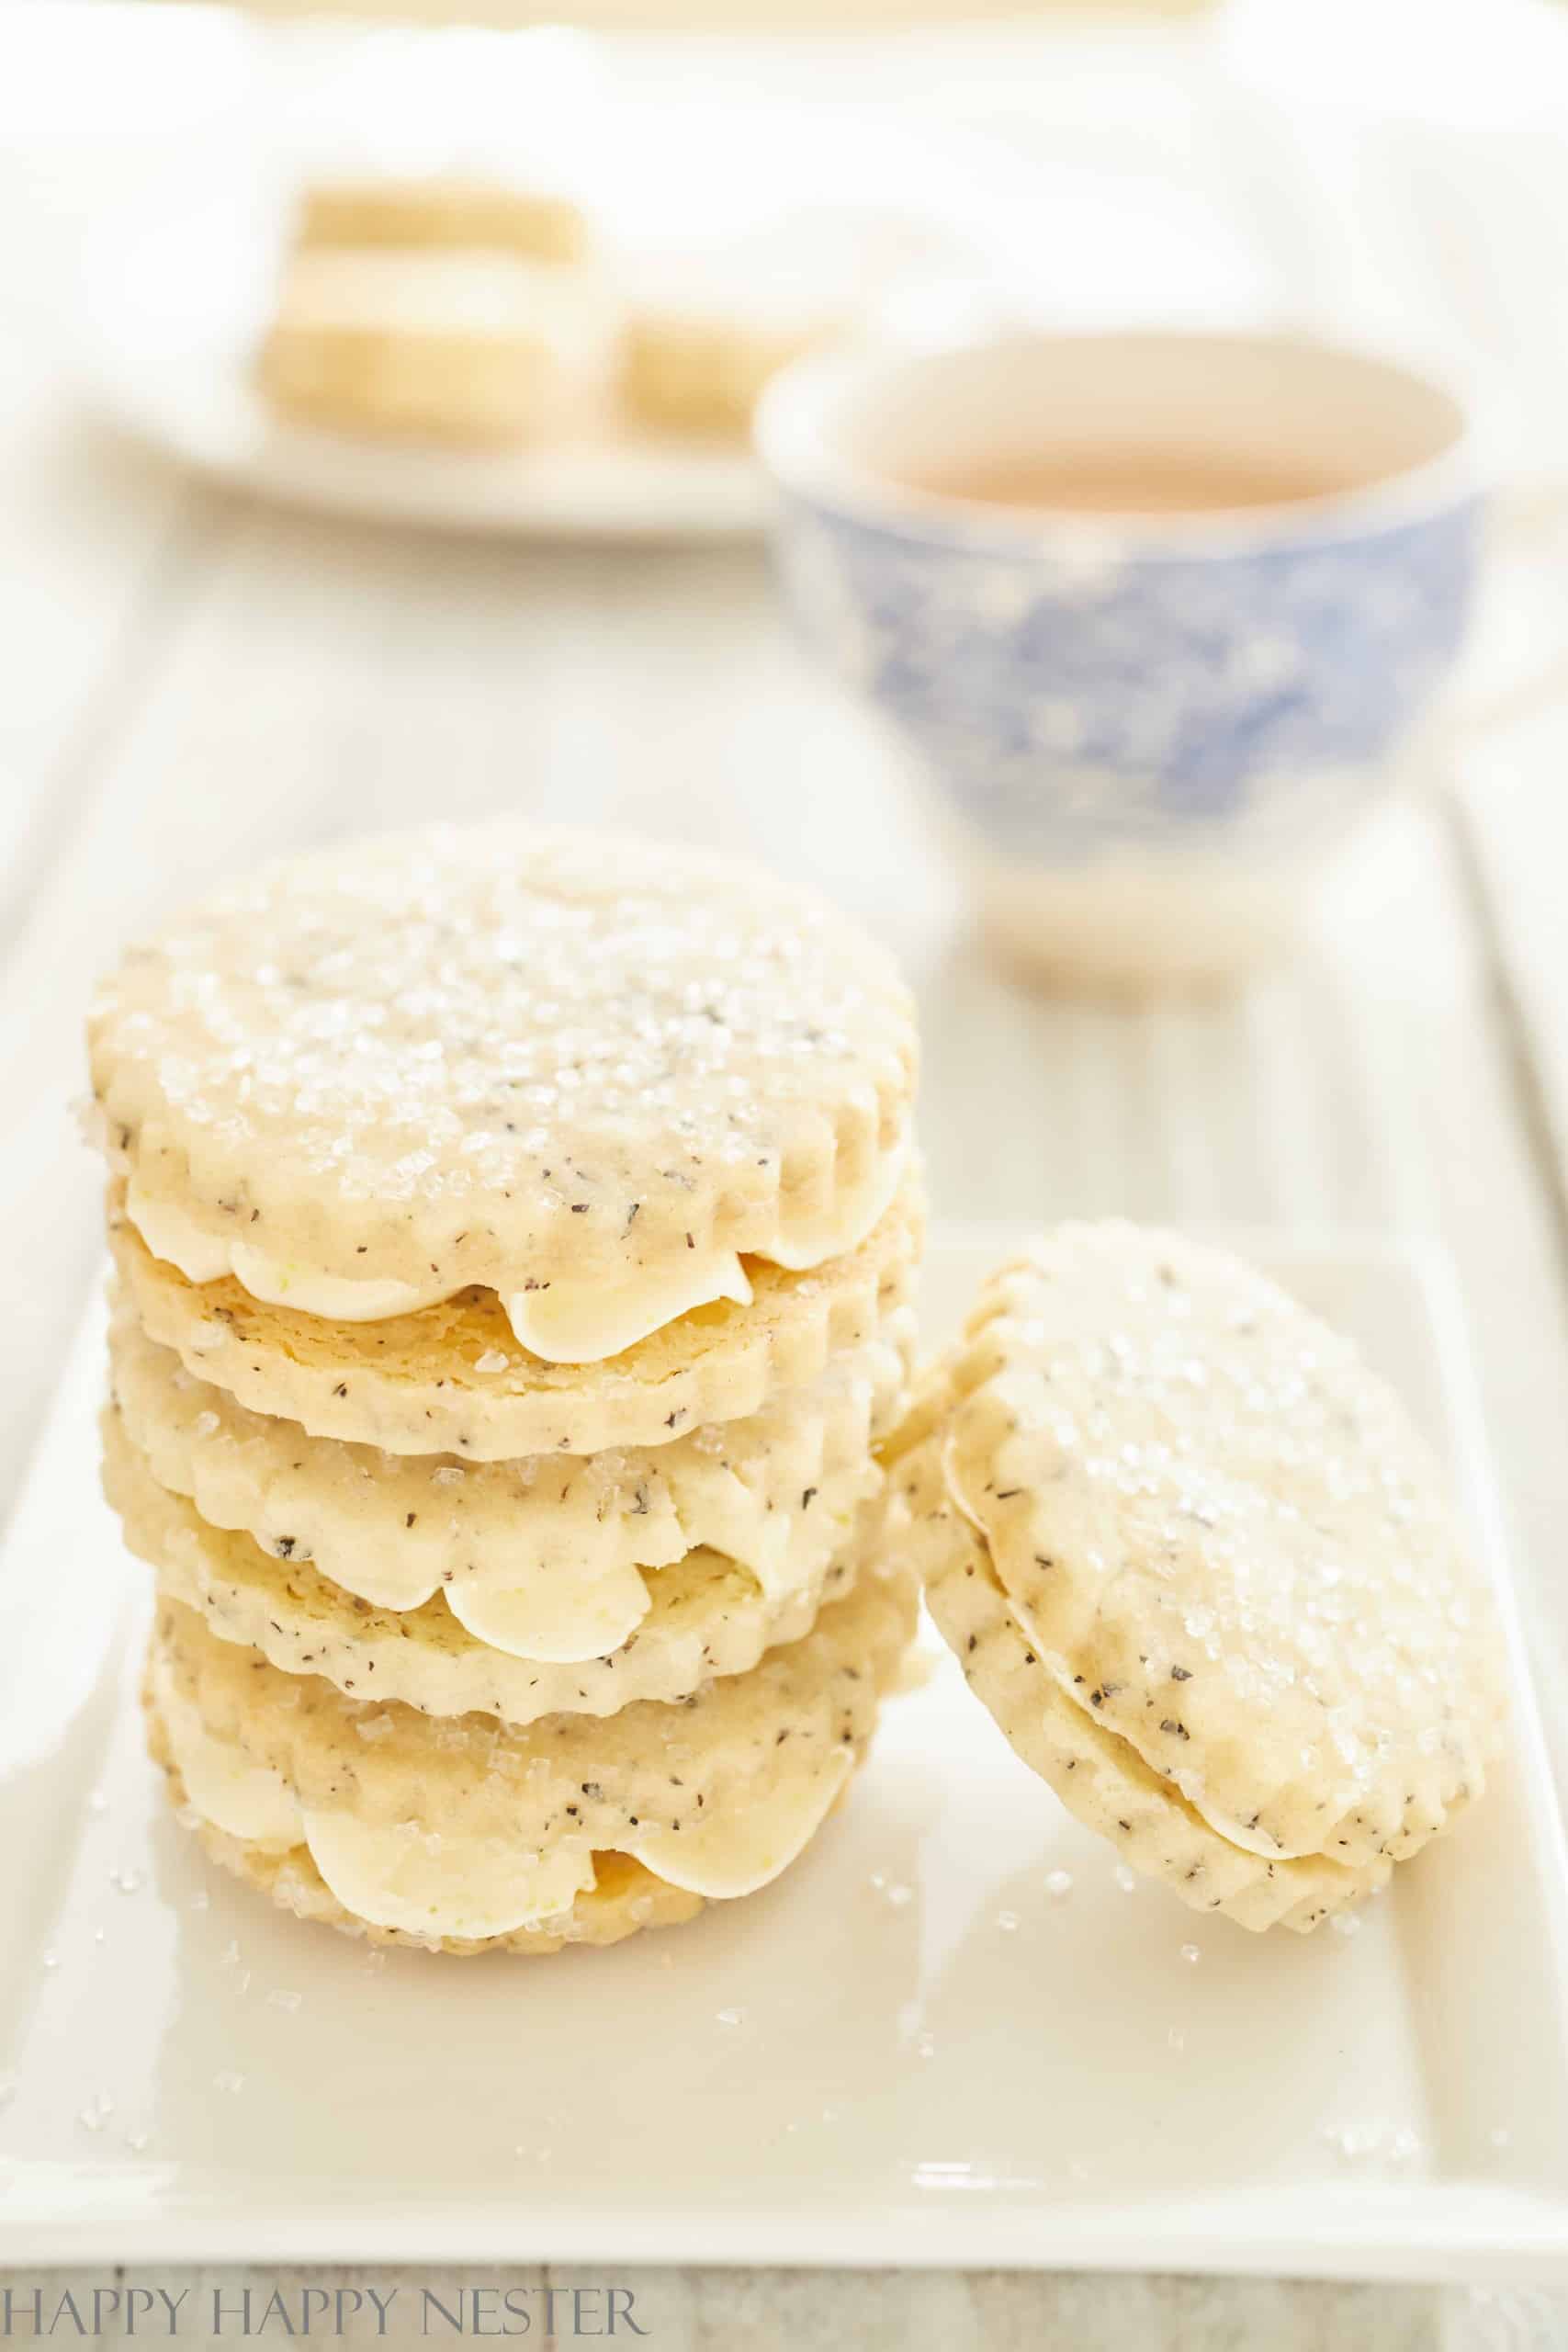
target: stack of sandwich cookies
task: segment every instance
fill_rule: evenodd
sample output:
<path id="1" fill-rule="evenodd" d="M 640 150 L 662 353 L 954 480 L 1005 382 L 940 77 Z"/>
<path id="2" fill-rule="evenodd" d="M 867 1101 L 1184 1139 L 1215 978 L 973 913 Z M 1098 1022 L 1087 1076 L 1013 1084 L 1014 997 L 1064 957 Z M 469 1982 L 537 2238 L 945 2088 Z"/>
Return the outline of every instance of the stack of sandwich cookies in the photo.
<path id="1" fill-rule="evenodd" d="M 881 954 L 815 904 L 728 862 L 590 837 L 506 830 L 418 836 L 276 867 L 130 955 L 96 1009 L 91 1043 L 118 1271 L 104 1475 L 130 1544 L 157 1568 L 162 1602 L 147 1685 L 152 1743 L 215 1852 L 302 1913 L 454 1949 L 605 1940 L 771 1879 L 808 1839 L 863 1752 L 911 1626 L 913 1577 L 875 1557 L 876 1443 L 904 1407 L 921 1213 L 907 1135 L 915 1048 L 908 1000 Z"/>
<path id="2" fill-rule="evenodd" d="M 1303 1931 L 1377 1887 L 1480 1794 L 1499 1744 L 1505 1679 L 1485 1584 L 1456 1533 L 1434 1464 L 1398 1402 L 1342 1340 L 1246 1265 L 1169 1235 L 1106 1225 L 1065 1227 L 991 1278 L 962 1342 L 936 1371 L 903 1434 L 888 1504 L 890 1541 L 921 1573 L 931 1611 L 970 1681 L 1016 1750 L 1080 1819 L 1190 1905 L 1259 1929 L 1279 1922 Z"/>

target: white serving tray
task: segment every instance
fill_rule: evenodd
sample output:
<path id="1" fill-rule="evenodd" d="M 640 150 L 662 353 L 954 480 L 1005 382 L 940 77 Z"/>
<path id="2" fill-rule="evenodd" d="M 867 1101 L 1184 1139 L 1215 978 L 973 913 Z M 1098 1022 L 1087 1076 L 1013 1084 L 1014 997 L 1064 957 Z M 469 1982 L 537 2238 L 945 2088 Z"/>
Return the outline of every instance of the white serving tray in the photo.
<path id="1" fill-rule="evenodd" d="M 1114 1861 L 1017 1762 L 946 1662 L 892 1707 L 868 1772 L 805 1860 L 765 1894 L 608 1952 L 465 1962 L 366 1949 L 282 1916 L 210 1866 L 172 1818 L 141 1750 L 135 1692 L 144 1588 L 95 1490 L 96 1317 L 61 1396 L 0 1572 L 0 1824 L 6 1930 L 0 1943 L 0 2261 L 529 2260 L 1111 2267 L 1404 2278 L 1568 2277 L 1568 1890 L 1562 1838 L 1511 1597 L 1503 1586 L 1518 1690 L 1511 1755 L 1483 1804 L 1364 1912 L 1359 1933 L 1255 1939 L 1118 1878 Z M 1496 1524 L 1458 1317 L 1444 1270 L 1371 1245 L 1253 1250 L 1360 1341 L 1437 1430 L 1494 1557 Z M 950 1329 L 977 1278 L 1018 1237 L 973 1228 L 939 1235 L 930 1260 L 929 1329 Z M 1046 1873 L 1066 1869 L 1073 1891 L 1054 1900 Z"/>

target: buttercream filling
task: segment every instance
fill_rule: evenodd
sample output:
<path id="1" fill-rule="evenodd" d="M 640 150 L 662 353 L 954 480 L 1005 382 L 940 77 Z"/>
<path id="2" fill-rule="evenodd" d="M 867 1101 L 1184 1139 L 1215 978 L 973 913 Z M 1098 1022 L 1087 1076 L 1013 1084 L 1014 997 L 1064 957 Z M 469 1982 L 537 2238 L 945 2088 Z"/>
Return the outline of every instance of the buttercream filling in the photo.
<path id="1" fill-rule="evenodd" d="M 853 1761 L 846 1747 L 832 1749 L 816 1772 L 785 1777 L 765 1793 L 749 1797 L 740 1812 L 716 1815 L 697 1828 L 639 1830 L 633 1851 L 649 1869 L 679 1888 L 719 1901 L 753 1893 L 780 1874 L 803 1851 L 849 1780 Z"/>
<path id="2" fill-rule="evenodd" d="M 699 1247 L 683 1251 L 674 1269 L 650 1269 L 616 1283 L 557 1277 L 502 1295 L 504 1311 L 520 1345 L 545 1363 L 592 1363 L 620 1353 L 694 1309 L 723 1300 L 748 1306 L 753 1294 L 741 1258 L 734 1250 Z M 274 1256 L 247 1240 L 216 1232 L 182 1206 L 152 1198 L 131 1178 L 125 1211 L 150 1250 L 196 1283 L 206 1283 L 231 1275 L 254 1299 L 325 1319 L 350 1323 L 380 1321 L 441 1302 L 467 1285 L 333 1276 Z M 779 1238 L 761 1255 L 790 1271 L 802 1272 L 858 1246 L 889 1207 L 902 1179 L 907 1150 L 907 1137 L 891 1155 L 879 1158 L 864 1182 L 838 1193 L 829 1207 L 784 1209 Z"/>
<path id="3" fill-rule="evenodd" d="M 649 1589 L 635 1566 L 610 1569 L 593 1579 L 543 1575 L 529 1584 L 500 1588 L 477 1578 L 458 1577 L 442 1587 L 451 1611 L 475 1638 L 488 1646 L 521 1657 L 554 1663 L 576 1663 L 618 1651 L 645 1618 L 649 1605 Z"/>
<path id="4" fill-rule="evenodd" d="M 412 1821 L 373 1824 L 340 1808 L 303 1810 L 303 1836 L 323 1881 L 347 1911 L 376 1925 L 419 1935 L 474 1939 L 502 1935 L 562 1916 L 595 1880 L 592 1854 L 584 1846 L 535 1851 L 428 1830 Z"/>
<path id="5" fill-rule="evenodd" d="M 906 1126 L 890 1154 L 878 1155 L 867 1175 L 857 1184 L 837 1190 L 830 1206 L 811 1208 L 800 1204 L 784 1211 L 778 1238 L 761 1255 L 790 1272 L 804 1272 L 860 1245 L 890 1207 L 903 1182 L 908 1155 L 909 1135 Z"/>
<path id="6" fill-rule="evenodd" d="M 254 1762 L 238 1745 L 209 1734 L 195 1706 L 179 1690 L 161 1657 L 155 1657 L 151 1673 L 158 1711 L 190 1804 L 209 1823 L 243 1842 L 275 1851 L 286 1851 L 301 1842 L 301 1815 L 297 1797 L 286 1779 L 273 1768 Z"/>
<path id="7" fill-rule="evenodd" d="M 569 1284 L 556 1278 L 534 1290 L 520 1290 L 503 1297 L 502 1305 L 519 1344 L 548 1363 L 589 1363 L 617 1354 L 692 1310 L 724 1299 L 743 1306 L 751 1304 L 752 1289 L 739 1253 L 726 1249 L 698 1249 L 684 1251 L 673 1270 L 663 1273 L 646 1272 L 616 1284 Z"/>

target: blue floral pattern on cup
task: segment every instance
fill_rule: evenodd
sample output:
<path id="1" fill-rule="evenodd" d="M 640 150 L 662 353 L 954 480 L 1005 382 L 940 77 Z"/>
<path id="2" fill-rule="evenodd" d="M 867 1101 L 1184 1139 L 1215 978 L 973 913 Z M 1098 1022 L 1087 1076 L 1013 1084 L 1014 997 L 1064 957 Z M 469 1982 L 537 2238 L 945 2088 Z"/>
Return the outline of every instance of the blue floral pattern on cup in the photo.
<path id="1" fill-rule="evenodd" d="M 785 586 L 806 634 L 903 731 L 993 852 L 1059 861 L 1125 840 L 1155 846 L 1248 843 L 1282 851 L 1340 829 L 1452 667 L 1470 606 L 1478 554 L 1480 501 L 1472 492 L 1410 519 L 1346 518 L 1330 532 L 1181 548 L 1134 537 L 1131 526 L 1028 546 L 969 516 L 871 522 L 785 490 L 777 543 Z"/>

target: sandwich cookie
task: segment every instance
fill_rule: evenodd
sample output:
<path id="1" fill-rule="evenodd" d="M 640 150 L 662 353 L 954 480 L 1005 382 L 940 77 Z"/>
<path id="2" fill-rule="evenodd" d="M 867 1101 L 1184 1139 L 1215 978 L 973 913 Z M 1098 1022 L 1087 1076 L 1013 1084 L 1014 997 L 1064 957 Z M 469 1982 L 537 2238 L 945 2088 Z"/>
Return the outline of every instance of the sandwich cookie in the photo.
<path id="1" fill-rule="evenodd" d="M 131 949 L 98 995 L 88 1028 L 97 1132 L 126 1186 L 125 1213 L 152 1254 L 199 1286 L 232 1281 L 257 1303 L 340 1326 L 404 1321 L 479 1292 L 494 1301 L 488 1331 L 547 1364 L 611 1360 L 698 1307 L 750 1304 L 758 1266 L 798 1274 L 853 1253 L 886 1214 L 904 1177 L 916 1053 L 912 1005 L 889 957 L 810 896 L 729 859 L 613 836 L 506 825 L 391 837 L 272 865 Z"/>
<path id="2" fill-rule="evenodd" d="M 1398 1401 L 1344 1340 L 1249 1267 L 1175 1236 L 1116 1225 L 1063 1227 L 988 1282 L 964 1339 L 929 1386 L 904 1443 L 894 1513 L 922 1558 L 933 1614 L 1010 1740 L 1079 1814 L 1190 1900 L 1256 1924 L 1309 1926 L 1420 1849 L 1481 1792 L 1500 1737 L 1504 1680 L 1489 1593 L 1453 1522 L 1435 1464 Z"/>
<path id="3" fill-rule="evenodd" d="M 188 1502 L 156 1484 L 111 1409 L 104 1423 L 103 1486 L 130 1548 L 157 1571 L 159 1590 L 197 1611 L 220 1639 L 257 1650 L 284 1673 L 321 1675 L 348 1695 L 394 1700 L 435 1715 L 486 1712 L 507 1723 L 526 1724 L 557 1713 L 606 1716 L 637 1701 L 683 1702 L 713 1677 L 744 1673 L 773 1645 L 796 1640 L 809 1631 L 823 1602 L 845 1591 L 854 1574 L 856 1515 L 823 1516 L 826 1537 L 767 1593 L 747 1570 L 720 1554 L 701 1547 L 649 1575 L 643 1591 L 645 1614 L 622 1644 L 599 1656 L 561 1663 L 492 1646 L 475 1635 L 448 1605 L 447 1589 L 411 1610 L 382 1609 L 331 1582 L 308 1561 L 282 1561 L 262 1551 L 249 1536 L 214 1530 Z"/>
<path id="4" fill-rule="evenodd" d="M 848 1597 L 827 1607 L 803 1640 L 772 1651 L 749 1673 L 712 1682 L 682 1706 L 635 1702 L 606 1721 L 569 1715 L 519 1729 L 479 1714 L 436 1719 L 400 1705 L 366 1705 L 315 1676 L 282 1674 L 259 1655 L 217 1638 L 195 1611 L 172 1600 L 160 1603 L 145 1691 L 153 1749 L 177 1774 L 176 1794 L 220 1841 L 217 1850 L 282 1901 L 347 1925 L 457 1951 L 538 1935 L 555 1944 L 592 1937 L 592 1904 L 604 1855 L 626 1858 L 688 1898 L 724 1901 L 756 1890 L 779 1874 L 810 1840 L 860 1760 L 912 1633 L 918 1594 L 912 1575 L 867 1560 Z"/>
<path id="5" fill-rule="evenodd" d="M 747 1419 L 700 1426 L 663 1445 L 587 1456 L 558 1453 L 467 1464 L 450 1455 L 410 1456 L 309 1435 L 298 1423 L 254 1414 L 147 1336 L 122 1303 L 110 1326 L 111 1394 L 124 1436 L 160 1487 L 189 1501 L 209 1529 L 246 1535 L 276 1563 L 310 1563 L 344 1592 L 391 1611 L 414 1611 L 438 1594 L 476 1640 L 522 1657 L 568 1662 L 616 1651 L 649 1616 L 653 1571 L 672 1566 L 698 1549 L 724 1555 L 775 1603 L 799 1593 L 828 1563 L 844 1522 L 882 1484 L 873 1448 L 898 1417 L 914 1347 L 913 1309 L 887 1317 L 884 1336 L 835 1359 L 813 1385 L 782 1394 Z"/>
<path id="6" fill-rule="evenodd" d="M 298 253 L 288 261 L 275 316 L 256 359 L 257 386 L 277 414 L 302 424 L 364 435 L 426 439 L 457 446 L 496 446 L 561 432 L 591 384 L 609 332 L 601 303 L 570 274 L 485 251 L 353 251 L 323 248 Z"/>
<path id="7" fill-rule="evenodd" d="M 460 1462 L 507 1462 L 521 1456 L 660 1446 L 700 1428 L 757 1414 L 776 1393 L 813 1383 L 835 1358 L 880 1340 L 911 1301 L 925 1225 L 919 1171 L 911 1168 L 892 1204 L 859 1247 L 803 1274 L 755 1261 L 746 1304 L 722 1300 L 694 1310 L 619 1353 L 584 1365 L 550 1363 L 520 1349 L 495 1293 L 476 1288 L 420 1309 L 366 1323 L 347 1323 L 260 1301 L 232 1275 L 197 1283 L 152 1250 L 116 1199 L 108 1208 L 109 1240 L 122 1285 L 144 1330 L 199 1377 L 222 1388 L 253 1412 L 296 1422 L 311 1433 L 403 1454 L 451 1454 Z"/>
<path id="8" fill-rule="evenodd" d="M 1358 1872 L 1328 1859 L 1270 1860 L 1229 1844 L 1130 1747 L 1058 1690 L 1001 1588 L 983 1541 L 947 1497 L 937 1446 L 928 1442 L 899 1460 L 889 1506 L 888 1543 L 923 1578 L 927 1606 L 970 1685 L 1020 1758 L 1050 1786 L 1077 1820 L 1109 1840 L 1130 1866 L 1166 1885 L 1191 1908 L 1219 1913 L 1255 1931 L 1280 1923 L 1302 1932 L 1383 1884 L 1393 1865 L 1384 1860 Z"/>

